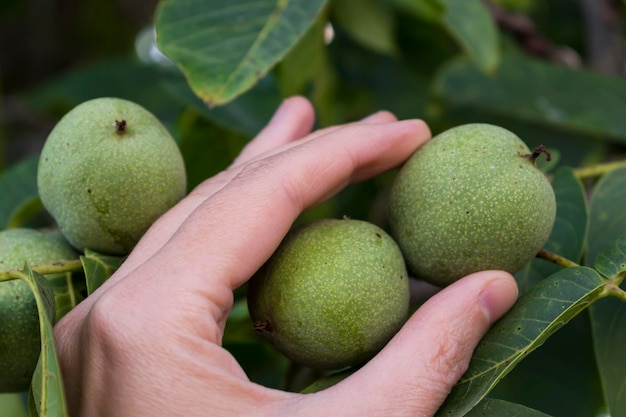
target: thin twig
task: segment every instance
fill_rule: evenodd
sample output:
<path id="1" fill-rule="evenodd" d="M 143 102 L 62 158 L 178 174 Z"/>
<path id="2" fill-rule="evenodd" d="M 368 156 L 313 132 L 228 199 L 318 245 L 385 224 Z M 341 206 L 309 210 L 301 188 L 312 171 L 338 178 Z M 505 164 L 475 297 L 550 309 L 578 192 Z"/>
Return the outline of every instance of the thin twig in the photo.
<path id="1" fill-rule="evenodd" d="M 605 285 L 603 292 L 601 295 L 602 297 L 607 296 L 613 296 L 618 298 L 622 300 L 622 301 L 626 301 L 626 293 L 623 289 L 619 287 L 619 284 L 614 282 L 610 282 L 609 284 Z"/>
<path id="2" fill-rule="evenodd" d="M 533 21 L 527 16 L 523 14 L 511 12 L 494 3 L 492 0 L 483 0 L 483 2 L 495 21 L 502 31 L 510 36 L 519 46 L 523 51 L 529 55 L 545 60 L 562 64 L 573 68 L 577 68 L 581 66 L 581 60 L 577 52 L 570 48 L 565 46 L 557 45 L 552 42 L 538 30 Z"/>
<path id="3" fill-rule="evenodd" d="M 598 177 L 618 168 L 626 167 L 626 160 L 619 160 L 615 161 L 597 164 L 585 167 L 578 168 L 574 170 L 574 175 L 581 180 L 586 179 Z"/>
<path id="4" fill-rule="evenodd" d="M 36 265 L 32 265 L 31 269 L 35 272 L 41 275 L 45 275 L 68 272 L 74 272 L 82 270 L 82 262 L 79 260 L 73 260 L 69 261 L 61 261 L 52 263 Z M 22 268 L 0 271 L 0 281 L 2 281 L 17 278 L 17 273 L 23 272 Z"/>
<path id="5" fill-rule="evenodd" d="M 536 257 L 541 258 L 565 268 L 574 267 L 580 266 L 580 265 L 562 256 L 544 249 L 542 249 L 537 253 Z"/>
<path id="6" fill-rule="evenodd" d="M 580 0 L 581 7 L 585 23 L 586 52 L 589 67 L 596 71 L 608 74 L 621 75 L 624 69 L 624 47 L 622 18 L 624 6 L 621 0 Z"/>

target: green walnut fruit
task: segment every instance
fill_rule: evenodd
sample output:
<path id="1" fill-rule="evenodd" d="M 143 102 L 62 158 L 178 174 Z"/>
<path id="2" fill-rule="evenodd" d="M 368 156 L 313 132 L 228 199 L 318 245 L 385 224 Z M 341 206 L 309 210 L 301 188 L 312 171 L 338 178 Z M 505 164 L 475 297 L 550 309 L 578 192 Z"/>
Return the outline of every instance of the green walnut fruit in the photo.
<path id="1" fill-rule="evenodd" d="M 545 175 L 535 167 L 534 161 L 541 152 L 532 153 L 521 139 L 506 129 L 494 125 L 477 123 L 458 126 L 439 134 L 416 151 L 400 170 L 391 187 L 389 201 L 389 221 L 392 234 L 402 250 L 410 269 L 416 276 L 436 285 L 445 286 L 468 274 L 482 270 L 497 269 L 515 273 L 534 257 L 548 239 L 555 221 L 556 205 L 554 192 Z"/>
<path id="2" fill-rule="evenodd" d="M 40 352 L 40 331 L 37 306 L 30 288 L 25 282 L 16 279 L 0 282 L 0 392 L 16 392 L 28 389 Z M 50 263 L 63 260 L 77 259 L 78 255 L 68 243 L 57 236 L 30 229 L 17 228 L 0 231 L 0 271 L 4 270 L 22 268 L 26 261 L 31 265 Z M 49 318 L 55 321 L 55 297 L 52 281 L 59 280 L 56 288 L 60 288 L 66 280 L 65 274 L 55 274 L 46 276 L 43 295 L 47 305 Z M 64 291 L 69 290 L 65 284 Z"/>
<path id="3" fill-rule="evenodd" d="M 103 253 L 117 255 L 127 254 L 154 221 L 181 199 L 186 191 L 186 173 L 182 156 L 177 145 L 167 130 L 154 115 L 135 103 L 117 98 L 98 98 L 80 104 L 65 115 L 51 131 L 41 153 L 38 170 L 38 189 L 43 204 L 57 222 L 62 232 L 73 246 L 82 251 L 86 248 Z"/>
<path id="4" fill-rule="evenodd" d="M 314 369 L 337 369 L 362 363 L 377 353 L 399 329 L 406 319 L 409 305 L 409 281 L 403 257 L 395 241 L 379 227 L 364 221 L 344 219 L 323 219 L 293 229 L 285 238 L 274 254 L 249 282 L 248 295 L 249 310 L 256 331 L 270 340 L 275 347 L 293 361 Z"/>

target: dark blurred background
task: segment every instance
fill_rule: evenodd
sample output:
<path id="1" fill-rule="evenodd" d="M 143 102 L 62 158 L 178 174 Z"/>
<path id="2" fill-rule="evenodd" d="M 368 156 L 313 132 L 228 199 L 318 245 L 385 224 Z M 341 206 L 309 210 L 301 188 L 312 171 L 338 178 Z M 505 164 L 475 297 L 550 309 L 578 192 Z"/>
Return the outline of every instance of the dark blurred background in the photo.
<path id="1" fill-rule="evenodd" d="M 571 97 L 559 90 L 544 93 L 550 102 L 560 98 L 562 103 L 589 103 L 574 120 L 556 121 L 537 113 L 530 118 L 517 116 L 514 104 L 500 112 L 503 103 L 489 103 L 489 95 L 503 84 L 476 86 L 485 89 L 473 98 L 474 102 L 457 102 L 457 91 L 443 88 L 440 80 L 451 79 L 447 63 L 463 54 L 463 47 L 446 26 L 430 18 L 425 10 L 436 1 L 388 0 L 330 0 L 323 16 L 335 29 L 332 43 L 311 53 L 300 46 L 270 73 L 270 92 L 257 91 L 244 100 L 208 113 L 185 85 L 181 75 L 170 65 L 165 78 L 162 70 L 166 67 L 138 57 L 138 48 L 146 52 L 145 42 L 149 42 L 157 0 L 0 0 L 0 172 L 25 157 L 37 153 L 51 128 L 65 112 L 85 99 L 108 94 L 130 99 L 148 107 L 173 132 L 185 155 L 192 185 L 226 165 L 242 144 L 260 128 L 282 96 L 295 93 L 306 94 L 314 101 L 320 126 L 353 120 L 384 107 L 401 117 L 424 117 L 435 133 L 456 124 L 473 120 L 490 121 L 511 129 L 534 145 L 542 142 L 559 147 L 565 161 L 572 164 L 602 159 L 616 150 L 609 145 L 587 139 L 616 132 L 619 96 L 603 101 L 602 94 L 620 95 L 611 85 L 623 86 L 615 79 L 624 75 L 624 0 L 483 0 L 498 28 L 502 50 L 528 57 L 528 63 L 547 63 L 549 67 L 538 67 L 536 76 L 561 80 L 558 67 L 585 71 L 565 74 L 573 80 Z M 541 96 L 521 98 L 533 88 L 535 74 L 516 84 L 504 84 L 512 101 L 519 99 L 526 107 L 547 105 L 542 91 L 532 92 Z M 300 65 L 311 73 L 293 82 L 293 68 Z M 195 163 L 201 153 L 204 160 L 219 152 L 222 157 L 200 167 Z M 587 72 L 610 75 L 605 82 L 584 76 Z M 477 76 L 469 75 L 463 86 L 467 95 Z M 565 154 L 577 147 L 575 158 Z M 220 137 L 208 145 L 206 137 Z M 164 83 L 164 79 L 172 75 L 174 82 Z M 583 131 L 576 123 L 588 124 Z M 597 95 L 593 82 L 600 87 Z M 618 133 L 620 143 L 624 134 Z"/>
<path id="2" fill-rule="evenodd" d="M 151 24 L 157 0 L 1 0 L 0 5 L 0 90 L 2 94 L 0 127 L 4 140 L 0 140 L 0 166 L 10 164 L 28 154 L 38 151 L 49 130 L 56 121 L 49 113 L 43 112 L 38 113 L 35 108 L 24 106 L 21 96 L 41 86 L 74 69 L 111 59 L 135 56 L 134 40 L 140 31 Z"/>

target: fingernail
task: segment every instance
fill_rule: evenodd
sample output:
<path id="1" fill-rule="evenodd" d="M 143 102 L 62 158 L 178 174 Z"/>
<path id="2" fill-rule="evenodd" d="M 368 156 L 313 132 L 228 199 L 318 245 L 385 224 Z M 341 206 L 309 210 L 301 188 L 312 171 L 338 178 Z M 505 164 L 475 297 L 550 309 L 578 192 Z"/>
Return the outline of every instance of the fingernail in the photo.
<path id="1" fill-rule="evenodd" d="M 508 275 L 504 275 L 499 278 L 493 280 L 479 293 L 479 302 L 484 313 L 489 322 L 492 323 L 496 321 L 510 309 L 517 299 L 518 291 L 517 285 L 514 280 Z"/>

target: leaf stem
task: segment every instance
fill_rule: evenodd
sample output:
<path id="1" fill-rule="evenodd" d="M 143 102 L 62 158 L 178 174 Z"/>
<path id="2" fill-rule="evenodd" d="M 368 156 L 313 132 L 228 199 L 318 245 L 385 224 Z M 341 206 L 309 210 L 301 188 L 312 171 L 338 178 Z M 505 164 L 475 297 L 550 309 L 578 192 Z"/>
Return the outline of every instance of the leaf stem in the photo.
<path id="1" fill-rule="evenodd" d="M 50 263 L 35 265 L 31 266 L 31 269 L 35 272 L 41 275 L 45 275 L 68 272 L 74 272 L 82 270 L 82 262 L 79 260 L 71 260 L 67 261 L 58 261 Z M 18 269 L 12 269 L 0 271 L 0 282 L 9 280 L 19 278 L 21 273 L 23 273 L 23 267 Z"/>
<path id="2" fill-rule="evenodd" d="M 605 296 L 614 296 L 622 300 L 622 301 L 626 301 L 626 291 L 625 291 L 621 288 L 614 282 L 609 282 L 611 283 L 606 285 L 602 295 Z"/>
<path id="3" fill-rule="evenodd" d="M 536 255 L 537 258 L 541 258 L 565 268 L 576 267 L 580 266 L 580 265 L 562 256 L 542 248 Z"/>
<path id="4" fill-rule="evenodd" d="M 577 178 L 581 180 L 591 178 L 598 177 L 618 168 L 622 167 L 626 167 L 626 160 L 617 160 L 619 161 L 608 162 L 597 164 L 591 166 L 574 169 L 574 173 Z"/>

